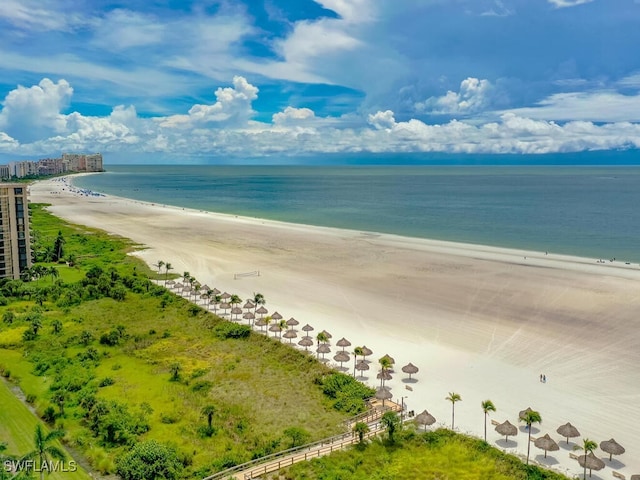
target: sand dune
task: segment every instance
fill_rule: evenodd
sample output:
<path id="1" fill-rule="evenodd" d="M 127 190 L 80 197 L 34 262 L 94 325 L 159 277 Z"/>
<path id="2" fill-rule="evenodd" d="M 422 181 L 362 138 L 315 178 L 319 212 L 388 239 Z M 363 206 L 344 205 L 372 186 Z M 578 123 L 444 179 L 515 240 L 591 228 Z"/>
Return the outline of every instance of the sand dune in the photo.
<path id="1" fill-rule="evenodd" d="M 499 410 L 491 417 L 517 423 L 517 412 L 529 406 L 540 411 L 543 421 L 538 432 L 560 440 L 555 429 L 570 420 L 583 435 L 599 442 L 613 437 L 628 449 L 612 466 L 625 475 L 640 473 L 640 442 L 636 427 L 640 414 L 640 266 L 573 257 L 400 237 L 391 235 L 304 226 L 189 210 L 113 197 L 82 197 L 63 190 L 61 182 L 45 181 L 31 186 L 31 201 L 52 203 L 51 212 L 68 220 L 124 236 L 149 247 L 136 254 L 151 264 L 160 259 L 171 262 L 178 274 L 186 270 L 208 285 L 247 297 L 258 291 L 265 295 L 268 309 L 330 331 L 335 339 L 345 336 L 355 345 L 365 344 L 374 350 L 375 360 L 387 352 L 396 359 L 398 368 L 411 361 L 421 369 L 409 391 L 399 372 L 390 383 L 396 398 L 404 397 L 410 411 L 428 409 L 442 426 L 450 424 L 451 404 L 444 399 L 451 390 L 460 393 L 464 400 L 456 405 L 456 427 L 480 436 L 484 425 L 480 402 L 491 398 Z M 569 474 L 582 473 L 576 461 L 570 459 L 566 447 L 548 454 L 547 464 Z M 521 432 L 516 439 L 515 451 L 526 453 L 526 437 Z M 262 274 L 234 280 L 234 274 L 258 270 Z M 608 467 L 591 478 L 613 478 Z M 532 458 L 544 461 L 541 451 L 532 446 Z M 489 441 L 494 443 L 501 437 L 490 428 Z M 541 372 L 548 376 L 545 384 L 539 382 Z M 370 383 L 375 384 L 375 373 L 370 373 Z"/>

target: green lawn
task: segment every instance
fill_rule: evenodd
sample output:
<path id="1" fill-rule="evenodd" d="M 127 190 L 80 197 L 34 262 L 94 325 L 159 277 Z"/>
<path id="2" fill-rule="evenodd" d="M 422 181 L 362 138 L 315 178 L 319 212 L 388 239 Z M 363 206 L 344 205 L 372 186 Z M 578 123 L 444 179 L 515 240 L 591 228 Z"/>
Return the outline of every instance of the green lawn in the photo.
<path id="1" fill-rule="evenodd" d="M 5 381 L 0 380 L 0 421 L 0 442 L 7 443 L 7 451 L 4 453 L 20 456 L 26 454 L 34 449 L 33 439 L 35 427 L 38 423 L 42 424 L 12 392 Z M 53 472 L 45 478 L 53 480 L 65 480 L 69 479 L 80 480 L 90 480 L 89 475 L 78 466 L 78 470 L 74 472 Z M 72 458 L 67 454 L 68 459 Z"/>

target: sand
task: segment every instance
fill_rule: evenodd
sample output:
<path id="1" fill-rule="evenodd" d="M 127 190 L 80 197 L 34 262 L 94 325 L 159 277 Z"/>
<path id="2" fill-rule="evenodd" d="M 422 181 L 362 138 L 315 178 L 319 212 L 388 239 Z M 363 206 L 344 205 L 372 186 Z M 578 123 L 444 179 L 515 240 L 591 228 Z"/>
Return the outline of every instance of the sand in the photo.
<path id="1" fill-rule="evenodd" d="M 177 273 L 188 271 L 204 284 L 247 298 L 258 292 L 264 293 L 269 311 L 313 325 L 316 333 L 324 328 L 332 334 L 334 342 L 344 335 L 354 346 L 365 344 L 373 350 L 375 361 L 387 352 L 396 359 L 396 373 L 389 383 L 395 398 L 417 413 L 426 409 L 436 417 L 437 425 L 451 426 L 451 404 L 444 399 L 450 391 L 459 393 L 463 400 L 455 405 L 456 430 L 482 436 L 484 417 L 479 403 L 490 398 L 498 409 L 490 418 L 518 424 L 518 411 L 530 406 L 541 413 L 543 423 L 531 431 L 534 437 L 548 433 L 559 442 L 558 427 L 570 420 L 584 436 L 599 442 L 614 437 L 628 452 L 609 463 L 608 455 L 598 449 L 595 454 L 606 459 L 607 468 L 593 474 L 592 479 L 612 478 L 612 469 L 628 476 L 640 472 L 640 435 L 637 431 L 640 410 L 640 266 L 592 259 L 410 238 L 384 234 L 305 226 L 184 209 L 114 197 L 88 197 L 73 193 L 61 181 L 47 180 L 31 185 L 31 201 L 52 203 L 51 213 L 75 223 L 99 228 L 131 239 L 148 247 L 135 253 L 151 265 L 160 260 L 171 263 Z M 531 445 L 531 459 L 572 476 L 583 471 L 569 455 L 574 442 L 562 442 L 560 450 L 543 458 L 544 452 Z M 487 441 L 511 452 L 526 454 L 527 442 L 523 425 L 515 441 L 506 445 L 490 424 Z M 411 384 L 399 369 L 410 361 L 421 369 Z M 257 271 L 261 274 L 234 279 L 235 274 Z M 375 373 L 369 372 L 368 384 L 376 386 Z M 539 382 L 543 372 L 548 382 Z"/>

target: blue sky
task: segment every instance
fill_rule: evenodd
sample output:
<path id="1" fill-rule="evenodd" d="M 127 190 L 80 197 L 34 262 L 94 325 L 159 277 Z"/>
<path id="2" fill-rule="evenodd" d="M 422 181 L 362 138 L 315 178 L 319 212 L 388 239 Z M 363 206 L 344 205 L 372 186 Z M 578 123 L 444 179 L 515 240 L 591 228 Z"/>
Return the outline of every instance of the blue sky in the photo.
<path id="1" fill-rule="evenodd" d="M 54 157 L 65 151 L 100 151 L 113 160 L 134 163 L 141 158 L 198 162 L 212 159 L 393 152 L 539 153 L 638 148 L 640 144 L 640 0 L 631 0 L 167 0 L 131 0 L 122 3 L 99 0 L 1 0 L 0 13 L 0 159 Z"/>

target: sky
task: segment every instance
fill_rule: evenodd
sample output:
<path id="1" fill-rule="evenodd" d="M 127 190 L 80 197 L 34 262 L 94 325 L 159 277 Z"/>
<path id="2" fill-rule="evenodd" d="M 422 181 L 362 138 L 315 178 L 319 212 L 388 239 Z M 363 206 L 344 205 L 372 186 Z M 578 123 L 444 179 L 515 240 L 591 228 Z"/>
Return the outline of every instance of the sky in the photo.
<path id="1" fill-rule="evenodd" d="M 0 160 L 55 157 L 64 152 L 102 152 L 106 162 L 135 163 L 146 161 L 197 163 L 256 158 L 417 153 L 547 153 L 640 148 L 640 0 L 126 0 L 1 0 L 0 5 Z"/>

